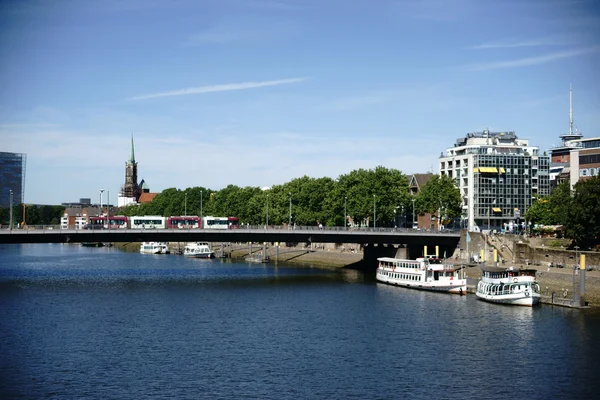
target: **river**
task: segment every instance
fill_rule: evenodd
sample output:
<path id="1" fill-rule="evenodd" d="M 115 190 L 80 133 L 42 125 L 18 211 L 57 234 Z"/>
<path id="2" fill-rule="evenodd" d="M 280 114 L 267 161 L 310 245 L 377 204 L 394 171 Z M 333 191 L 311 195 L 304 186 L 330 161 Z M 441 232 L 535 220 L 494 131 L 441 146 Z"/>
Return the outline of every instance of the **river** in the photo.
<path id="1" fill-rule="evenodd" d="M 598 396 L 600 313 L 595 310 L 579 310 L 542 305 L 534 308 L 521 308 L 480 302 L 474 295 L 460 296 L 409 290 L 376 283 L 373 276 L 356 272 L 281 265 L 190 259 L 174 255 L 150 255 L 123 252 L 113 248 L 88 248 L 77 245 L 38 244 L 30 245 L 0 245 L 0 398 L 113 399 L 379 399 L 484 398 L 509 399 L 592 398 Z"/>

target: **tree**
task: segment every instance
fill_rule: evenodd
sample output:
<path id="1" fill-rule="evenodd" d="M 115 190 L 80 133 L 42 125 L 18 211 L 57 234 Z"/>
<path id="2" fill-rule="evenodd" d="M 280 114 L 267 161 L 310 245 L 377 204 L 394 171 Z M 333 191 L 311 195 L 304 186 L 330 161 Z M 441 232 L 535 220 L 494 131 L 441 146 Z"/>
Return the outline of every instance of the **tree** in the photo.
<path id="1" fill-rule="evenodd" d="M 574 193 L 568 213 L 568 220 L 566 225 L 568 230 L 568 235 L 574 239 L 577 245 L 583 249 L 589 248 L 600 243 L 600 176 L 597 175 L 593 177 L 581 180 L 574 185 Z"/>
<path id="2" fill-rule="evenodd" d="M 568 226 L 569 220 L 569 211 L 571 207 L 572 199 L 572 195 L 569 182 L 563 182 L 553 190 L 549 199 L 552 217 L 552 224 L 556 224 Z"/>
<path id="3" fill-rule="evenodd" d="M 448 223 L 453 219 L 462 215 L 462 201 L 459 188 L 458 190 L 453 179 L 446 175 L 433 175 L 427 182 L 417 195 L 415 207 L 420 214 L 429 213 L 446 220 L 441 223 Z M 441 217 L 439 214 L 441 211 Z"/>
<path id="4" fill-rule="evenodd" d="M 398 170 L 379 166 L 372 170 L 357 169 L 338 178 L 337 192 L 335 194 L 336 211 L 336 215 L 343 215 L 344 199 L 347 198 L 347 214 L 357 223 L 366 223 L 372 226 L 374 216 L 376 220 L 376 226 L 394 226 L 396 210 L 403 207 L 407 209 L 410 201 L 408 193 L 408 177 Z"/>
<path id="5" fill-rule="evenodd" d="M 556 217 L 553 211 L 552 206 L 551 197 L 544 197 L 542 198 L 535 198 L 531 206 L 529 207 L 524 215 L 527 221 L 531 222 L 532 225 L 538 224 L 545 225 L 556 225 Z"/>

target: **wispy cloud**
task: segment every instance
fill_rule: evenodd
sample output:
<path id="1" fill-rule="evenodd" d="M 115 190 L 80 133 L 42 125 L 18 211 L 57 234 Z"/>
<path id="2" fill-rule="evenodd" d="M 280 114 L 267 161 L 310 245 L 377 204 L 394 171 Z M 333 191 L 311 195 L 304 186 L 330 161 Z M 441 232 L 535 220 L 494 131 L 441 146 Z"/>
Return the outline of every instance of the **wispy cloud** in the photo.
<path id="1" fill-rule="evenodd" d="M 594 53 L 600 51 L 600 45 L 592 47 L 554 53 L 533 57 L 524 58 L 505 61 L 478 64 L 474 64 L 466 66 L 466 69 L 470 71 L 477 71 L 497 69 L 523 67 L 542 64 L 562 59 L 570 58 L 586 54 Z"/>
<path id="2" fill-rule="evenodd" d="M 295 78 L 266 81 L 235 83 L 215 85 L 195 87 L 191 87 L 183 89 L 149 94 L 136 96 L 126 99 L 130 101 L 144 100 L 164 97 L 168 97 L 215 92 L 232 91 L 252 89 L 272 86 L 276 86 L 302 82 L 309 78 L 304 77 L 299 77 Z"/>
<path id="3" fill-rule="evenodd" d="M 210 26 L 204 27 L 198 31 L 191 34 L 183 40 L 182 45 L 186 47 L 204 45 L 220 45 L 234 43 L 254 43 L 263 45 L 267 42 L 279 41 L 287 38 L 291 36 L 296 36 L 303 30 L 297 23 L 290 19 L 284 18 L 273 19 L 257 16 L 227 16 Z"/>
<path id="4" fill-rule="evenodd" d="M 511 48 L 530 47 L 553 46 L 563 46 L 575 44 L 573 40 L 563 37 L 547 37 L 549 38 L 544 38 L 529 40 L 512 41 L 496 42 L 485 43 L 477 45 L 472 46 L 468 46 L 467 49 L 474 50 L 485 50 L 490 49 Z"/>

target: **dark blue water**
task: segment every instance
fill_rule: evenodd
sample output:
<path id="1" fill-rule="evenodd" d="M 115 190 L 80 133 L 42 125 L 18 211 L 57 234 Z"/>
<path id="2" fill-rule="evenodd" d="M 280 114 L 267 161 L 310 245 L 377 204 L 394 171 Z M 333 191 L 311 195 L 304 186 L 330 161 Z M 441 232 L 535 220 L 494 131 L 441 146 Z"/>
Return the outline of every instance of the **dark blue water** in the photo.
<path id="1" fill-rule="evenodd" d="M 592 310 L 582 311 L 543 305 L 535 309 L 502 306 L 480 302 L 472 295 L 461 297 L 385 286 L 360 273 L 293 267 L 189 259 L 173 255 L 154 256 L 103 248 L 84 248 L 77 245 L 21 245 L 0 247 L 0 398 L 114 399 L 391 399 L 486 398 L 505 399 L 594 398 L 598 393 L 600 314 Z"/>

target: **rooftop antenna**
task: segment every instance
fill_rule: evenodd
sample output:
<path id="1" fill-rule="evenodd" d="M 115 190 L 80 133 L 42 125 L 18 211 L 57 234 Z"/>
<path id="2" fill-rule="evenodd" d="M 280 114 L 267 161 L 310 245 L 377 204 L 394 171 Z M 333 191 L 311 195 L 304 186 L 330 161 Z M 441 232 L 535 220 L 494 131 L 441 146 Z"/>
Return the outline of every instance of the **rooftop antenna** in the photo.
<path id="1" fill-rule="evenodd" d="M 573 135 L 573 114 L 572 95 L 572 86 L 570 83 L 570 104 L 569 123 L 569 134 L 572 135 Z"/>

